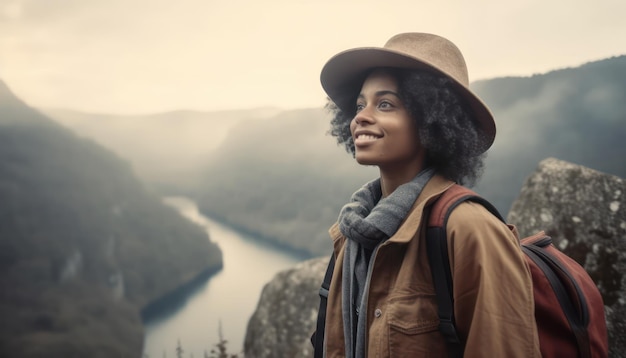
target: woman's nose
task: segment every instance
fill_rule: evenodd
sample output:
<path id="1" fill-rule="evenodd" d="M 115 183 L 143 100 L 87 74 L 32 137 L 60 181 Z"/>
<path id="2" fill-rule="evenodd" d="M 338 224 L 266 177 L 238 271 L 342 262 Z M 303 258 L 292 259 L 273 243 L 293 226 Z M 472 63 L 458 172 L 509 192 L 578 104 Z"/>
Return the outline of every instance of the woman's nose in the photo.
<path id="1" fill-rule="evenodd" d="M 356 114 L 354 118 L 355 124 L 362 124 L 366 123 L 370 124 L 373 123 L 374 119 L 369 108 L 370 107 L 366 107 L 364 108 L 358 112 Z"/>

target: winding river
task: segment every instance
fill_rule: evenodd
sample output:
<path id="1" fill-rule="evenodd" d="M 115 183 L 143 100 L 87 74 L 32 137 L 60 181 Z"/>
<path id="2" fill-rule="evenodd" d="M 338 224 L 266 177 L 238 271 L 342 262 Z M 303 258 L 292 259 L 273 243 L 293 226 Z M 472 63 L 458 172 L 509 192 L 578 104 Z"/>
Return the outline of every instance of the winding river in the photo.
<path id="1" fill-rule="evenodd" d="M 200 214 L 194 202 L 184 197 L 167 197 L 164 202 L 175 207 L 186 218 L 206 228 L 212 240 L 219 245 L 223 253 L 224 268 L 193 293 L 182 306 L 168 316 L 157 320 L 145 323 L 144 355 L 151 358 L 176 357 L 176 349 L 179 342 L 184 351 L 183 357 L 203 358 L 205 352 L 209 353 L 220 339 L 220 332 L 227 342 L 228 352 L 232 354 L 242 352 L 247 323 L 255 308 L 264 285 L 278 272 L 293 266 L 302 259 L 258 243 L 255 239 L 218 223 Z"/>

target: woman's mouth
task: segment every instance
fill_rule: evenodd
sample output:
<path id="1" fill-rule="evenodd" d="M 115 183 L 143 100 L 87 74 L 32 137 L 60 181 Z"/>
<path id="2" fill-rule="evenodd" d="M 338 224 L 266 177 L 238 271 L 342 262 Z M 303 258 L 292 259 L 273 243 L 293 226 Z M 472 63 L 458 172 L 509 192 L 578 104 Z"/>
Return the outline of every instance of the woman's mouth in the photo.
<path id="1" fill-rule="evenodd" d="M 357 146 L 361 145 L 365 145 L 373 142 L 379 139 L 381 137 L 379 136 L 367 133 L 363 133 L 355 136 L 355 140 L 354 141 Z"/>

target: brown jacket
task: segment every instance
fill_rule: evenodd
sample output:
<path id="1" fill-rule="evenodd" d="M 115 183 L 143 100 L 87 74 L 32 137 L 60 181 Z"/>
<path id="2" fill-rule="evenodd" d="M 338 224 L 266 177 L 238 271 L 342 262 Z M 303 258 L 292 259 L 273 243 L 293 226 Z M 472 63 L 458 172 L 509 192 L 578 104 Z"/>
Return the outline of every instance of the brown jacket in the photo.
<path id="1" fill-rule="evenodd" d="M 534 315 L 534 305 L 530 272 L 524 260 L 517 235 L 480 205 L 468 202 L 460 205 L 451 214 L 447 228 L 450 263 L 453 274 L 456 324 L 460 336 L 465 342 L 465 357 L 509 358 L 514 357 L 540 357 L 538 338 Z M 445 342 L 438 329 L 437 305 L 425 245 L 425 232 L 422 228 L 425 207 L 453 183 L 436 175 L 427 184 L 403 223 L 392 237 L 381 245 L 372 260 L 374 266 L 368 293 L 367 322 L 368 332 L 367 357 L 447 357 Z M 341 299 L 342 270 L 345 238 L 336 224 L 329 229 L 337 259 L 329 293 L 326 324 L 326 357 L 345 357 Z"/>

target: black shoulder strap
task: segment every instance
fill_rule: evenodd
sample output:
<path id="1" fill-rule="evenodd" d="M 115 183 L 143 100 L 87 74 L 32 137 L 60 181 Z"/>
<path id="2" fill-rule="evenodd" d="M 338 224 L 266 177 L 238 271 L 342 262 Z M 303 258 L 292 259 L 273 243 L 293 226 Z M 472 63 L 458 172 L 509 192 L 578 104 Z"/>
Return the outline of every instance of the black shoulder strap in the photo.
<path id="1" fill-rule="evenodd" d="M 449 261 L 446 228 L 448 219 L 452 211 L 462 202 L 471 201 L 479 203 L 494 215 L 504 222 L 503 218 L 492 204 L 469 189 L 458 185 L 454 185 L 441 195 L 431 207 L 426 235 L 427 252 L 435 289 L 438 306 L 438 314 L 440 321 L 439 327 L 448 347 L 448 355 L 452 358 L 463 357 L 464 344 L 458 336 L 455 325 L 452 277 Z"/>
<path id="2" fill-rule="evenodd" d="M 311 338 L 311 342 L 314 349 L 314 358 L 322 358 L 324 353 L 324 337 L 325 325 L 327 302 L 332 275 L 334 270 L 335 258 L 333 253 L 330 258 L 326 272 L 319 292 L 320 298 L 320 303 L 318 313 L 316 329 Z"/>
<path id="3" fill-rule="evenodd" d="M 438 307 L 439 325 L 439 329 L 443 335 L 448 348 L 448 354 L 450 358 L 463 357 L 463 345 L 458 336 L 455 323 L 451 273 L 447 251 L 447 243 L 445 231 L 442 227 L 427 228 L 427 252 L 432 274 Z"/>

